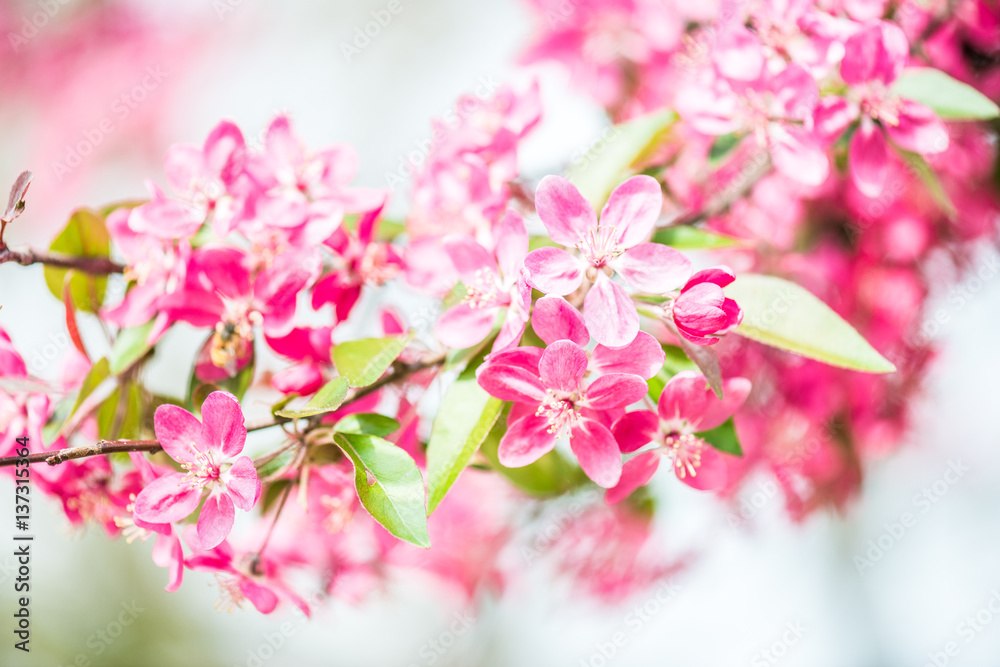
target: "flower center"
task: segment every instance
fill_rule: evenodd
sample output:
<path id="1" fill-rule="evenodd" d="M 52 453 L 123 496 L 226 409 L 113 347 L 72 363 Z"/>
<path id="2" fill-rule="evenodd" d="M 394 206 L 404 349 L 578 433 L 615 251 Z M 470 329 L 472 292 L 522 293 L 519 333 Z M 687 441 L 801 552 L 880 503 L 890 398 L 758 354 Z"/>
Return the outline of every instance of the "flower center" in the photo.
<path id="1" fill-rule="evenodd" d="M 873 81 L 866 84 L 860 94 L 860 107 L 862 112 L 890 126 L 895 126 L 899 124 L 902 104 L 900 98 L 894 94 L 879 81 Z"/>
<path id="2" fill-rule="evenodd" d="M 242 603 L 245 598 L 245 596 L 240 585 L 241 581 L 239 577 L 235 576 L 224 576 L 216 573 L 216 580 L 220 590 L 220 597 L 215 606 L 217 610 L 231 613 L 234 608 L 242 608 Z"/>
<path id="3" fill-rule="evenodd" d="M 625 250 L 618 245 L 618 235 L 616 225 L 599 225 L 589 228 L 582 242 L 577 246 L 589 263 L 596 268 L 600 268 L 621 254 Z"/>
<path id="4" fill-rule="evenodd" d="M 213 453 L 207 452 L 199 451 L 193 460 L 185 463 L 181 463 L 181 469 L 188 471 L 182 481 L 188 482 L 192 487 L 199 488 L 219 479 L 220 473 L 219 465 L 214 460 Z M 193 442 L 191 446 L 195 446 Z"/>
<path id="5" fill-rule="evenodd" d="M 472 309 L 480 309 L 499 305 L 499 286 L 493 272 L 486 268 L 482 268 L 476 271 L 475 278 L 472 284 L 467 286 L 466 296 L 464 301 Z"/>
<path id="6" fill-rule="evenodd" d="M 387 244 L 373 243 L 366 247 L 359 263 L 358 272 L 364 283 L 375 286 L 381 286 L 399 274 L 399 266 L 395 263 L 389 261 L 389 252 Z"/>
<path id="7" fill-rule="evenodd" d="M 571 428 L 582 418 L 575 404 L 582 399 L 578 391 L 570 393 L 548 389 L 545 397 L 536 412 L 536 416 L 543 416 L 547 418 L 548 425 L 547 432 L 551 434 L 555 434 L 557 438 L 569 435 Z"/>
<path id="8" fill-rule="evenodd" d="M 701 464 L 701 453 L 705 441 L 692 434 L 673 434 L 667 436 L 665 442 L 668 456 L 673 460 L 678 476 L 682 479 L 687 476 L 695 477 Z"/>
<path id="9" fill-rule="evenodd" d="M 130 544 L 136 540 L 143 541 L 147 540 L 153 533 L 149 530 L 135 524 L 133 516 L 134 506 L 134 502 L 136 497 L 134 493 L 130 493 L 129 497 L 131 502 L 125 508 L 127 515 L 115 516 L 113 520 L 116 526 L 120 528 L 127 544 Z"/>

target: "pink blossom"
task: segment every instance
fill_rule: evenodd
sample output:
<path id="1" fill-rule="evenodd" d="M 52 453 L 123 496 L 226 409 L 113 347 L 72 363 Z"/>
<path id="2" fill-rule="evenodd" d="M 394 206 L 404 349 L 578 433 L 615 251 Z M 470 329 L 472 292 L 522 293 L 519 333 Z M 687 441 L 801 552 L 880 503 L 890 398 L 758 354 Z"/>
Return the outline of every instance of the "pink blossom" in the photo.
<path id="1" fill-rule="evenodd" d="M 312 307 L 317 310 L 327 304 L 333 304 L 337 322 L 346 320 L 358 300 L 365 285 L 378 287 L 395 278 L 403 269 L 403 261 L 391 244 L 378 240 L 377 235 L 383 205 L 360 216 L 355 233 L 342 226 L 326 242 L 326 246 L 336 254 L 337 262 L 335 270 L 322 277 L 315 285 L 312 292 Z"/>
<path id="2" fill-rule="evenodd" d="M 578 312 L 561 299 L 552 296 L 533 320 L 546 335 L 571 335 L 576 339 L 561 338 L 551 341 L 546 348 L 520 347 L 494 354 L 478 373 L 479 384 L 494 397 L 516 402 L 508 422 L 508 428 L 499 445 L 499 459 L 505 466 L 518 467 L 530 464 L 552 449 L 557 439 L 566 436 L 585 473 L 600 486 L 612 487 L 621 474 L 621 457 L 607 424 L 610 413 L 641 399 L 648 389 L 645 378 L 656 372 L 663 361 L 662 350 L 651 338 L 635 337 L 630 351 L 622 353 L 599 345 L 591 359 L 580 345 L 590 339 Z M 647 348 L 651 343 L 659 353 L 658 365 L 649 361 L 657 353 Z"/>
<path id="3" fill-rule="evenodd" d="M 255 327 L 260 326 L 267 336 L 279 337 L 291 331 L 296 308 L 297 295 L 315 280 L 320 266 L 314 255 L 303 256 L 293 253 L 286 253 L 273 258 L 271 265 L 259 270 L 252 269 L 253 258 L 239 249 L 226 246 L 213 245 L 200 248 L 193 254 L 188 269 L 185 288 L 175 293 L 163 303 L 172 318 L 198 326 L 214 326 L 215 332 L 211 352 L 214 365 L 234 371 L 238 360 L 244 359 L 253 340 Z"/>
<path id="4" fill-rule="evenodd" d="M 165 163 L 167 181 L 180 198 L 170 200 L 152 186 L 154 195 L 153 200 L 136 208 L 130 220 L 130 225 L 134 231 L 169 238 L 191 238 L 212 214 L 212 225 L 220 238 L 226 235 L 243 204 L 237 184 L 241 178 L 245 178 L 246 146 L 242 133 L 236 125 L 228 121 L 223 121 L 213 129 L 202 147 L 189 144 L 176 144 L 168 150 Z"/>
<path id="5" fill-rule="evenodd" d="M 877 197 L 883 190 L 888 178 L 887 168 L 890 161 L 890 148 L 885 135 L 903 149 L 925 155 L 940 153 L 948 148 L 948 133 L 943 123 L 934 111 L 918 102 L 900 97 L 891 91 L 891 87 L 906 65 L 909 52 L 907 39 L 899 26 L 883 21 L 878 21 L 865 27 L 847 40 L 840 70 L 842 78 L 850 87 L 847 101 L 840 104 L 848 105 L 852 116 L 861 116 L 860 126 L 850 142 L 850 171 L 853 182 L 862 193 L 869 197 Z"/>
<path id="6" fill-rule="evenodd" d="M 283 393 L 288 394 L 294 393 L 305 396 L 316 392 L 326 381 L 325 372 L 332 368 L 332 327 L 320 327 L 316 328 L 296 328 L 283 337 L 266 338 L 269 347 L 281 356 L 296 362 L 293 366 L 280 370 L 272 376 L 271 383 L 274 388 Z"/>
<path id="7" fill-rule="evenodd" d="M 687 282 L 668 308 L 669 314 L 681 335 L 689 341 L 698 345 L 709 345 L 719 342 L 717 336 L 725 333 L 742 322 L 743 312 L 734 300 L 726 297 L 722 289 L 734 281 L 735 276 L 730 268 L 725 266 L 719 266 L 697 272 Z"/>
<path id="8" fill-rule="evenodd" d="M 742 405 L 750 391 L 750 382 L 744 378 L 730 378 L 724 381 L 724 399 L 717 398 L 702 374 L 691 371 L 682 371 L 669 380 L 665 386 L 658 402 L 658 412 L 643 410 L 628 413 L 616 421 L 612 430 L 623 453 L 635 452 L 649 443 L 656 443 L 656 448 L 633 456 L 625 462 L 619 483 L 605 494 L 609 505 L 619 502 L 649 481 L 658 468 L 662 456 L 668 456 L 678 479 L 695 489 L 708 490 L 721 488 L 726 482 L 725 456 L 696 434 L 716 428 L 723 423 Z"/>
<path id="9" fill-rule="evenodd" d="M 611 194 L 598 220 L 594 210 L 570 181 L 560 176 L 546 176 L 536 190 L 536 206 L 540 217 L 553 241 L 564 246 L 576 248 L 578 255 L 556 247 L 543 247 L 529 253 L 525 260 L 526 280 L 533 287 L 547 294 L 560 296 L 572 293 L 582 285 L 585 277 L 594 284 L 585 297 L 583 310 L 588 329 L 597 341 L 610 347 L 620 347 L 630 343 L 639 332 L 639 319 L 636 307 L 623 288 L 607 276 L 616 271 L 629 286 L 641 292 L 660 294 L 679 288 L 690 271 L 690 262 L 677 251 L 664 245 L 645 242 L 650 236 L 661 209 L 662 199 L 659 183 L 649 176 L 635 176 L 620 184 Z"/>
<path id="10" fill-rule="evenodd" d="M 149 336 L 150 341 L 154 341 L 175 321 L 164 306 L 173 294 L 184 286 L 192 252 L 189 241 L 185 238 L 178 239 L 165 238 L 133 229 L 131 223 L 135 209 L 119 208 L 107 216 L 106 223 L 109 234 L 126 260 L 125 279 L 133 284 L 120 304 L 103 310 L 104 317 L 122 327 L 139 327 L 156 317 L 156 322 Z"/>
<path id="11" fill-rule="evenodd" d="M 248 600 L 260 613 L 269 614 L 278 606 L 279 594 L 295 604 L 308 618 L 310 610 L 304 600 L 290 590 L 280 577 L 277 565 L 270 558 L 262 558 L 256 553 L 237 554 L 225 538 L 212 545 L 204 539 L 200 531 L 194 531 L 190 525 L 184 532 L 184 538 L 193 553 L 185 562 L 186 566 L 193 571 L 215 573 L 221 594 L 217 607 L 221 610 L 231 611 L 242 606 L 243 600 Z"/>
<path id="12" fill-rule="evenodd" d="M 731 69 L 745 68 L 728 74 L 729 78 L 717 78 L 710 74 L 690 81 L 683 89 L 677 100 L 679 110 L 697 131 L 712 135 L 720 135 L 736 132 L 753 134 L 759 147 L 768 149 L 777 170 L 789 178 L 806 185 L 817 186 L 827 179 L 829 163 L 824 144 L 813 128 L 813 115 L 819 96 L 816 81 L 804 68 L 792 63 L 776 74 L 764 74 L 762 59 L 748 58 L 744 52 L 746 48 L 737 44 L 731 44 L 717 53 L 717 57 L 733 64 Z M 740 81 L 736 75 L 746 73 L 750 81 Z M 748 37 L 756 46 L 755 52 L 761 50 L 754 37 Z M 749 64 L 751 72 L 744 71 Z"/>
<path id="13" fill-rule="evenodd" d="M 437 324 L 435 332 L 443 344 L 456 348 L 468 348 L 483 340 L 492 330 L 498 314 L 504 312 L 505 318 L 492 349 L 498 351 L 516 345 L 524 331 L 531 304 L 531 293 L 522 275 L 524 258 L 528 252 L 528 235 L 520 214 L 509 209 L 501 224 L 494 252 L 490 252 L 469 237 L 449 237 L 445 239 L 445 248 L 462 279 L 467 292 L 463 301 L 445 312 Z"/>
<path id="14" fill-rule="evenodd" d="M 136 499 L 134 514 L 140 520 L 154 524 L 174 523 L 183 520 L 198 508 L 206 488 L 209 492 L 198 520 L 198 534 L 203 543 L 210 547 L 217 546 L 229 535 L 234 522 L 234 506 L 247 512 L 256 504 L 261 492 L 261 484 L 251 458 L 239 455 L 243 449 L 246 437 L 243 414 L 236 396 L 218 390 L 208 395 L 202 406 L 202 422 L 181 407 L 167 404 L 158 407 L 154 416 L 154 427 L 158 441 L 165 452 L 182 466 L 186 473 L 174 473 L 158 478 L 143 490 Z"/>

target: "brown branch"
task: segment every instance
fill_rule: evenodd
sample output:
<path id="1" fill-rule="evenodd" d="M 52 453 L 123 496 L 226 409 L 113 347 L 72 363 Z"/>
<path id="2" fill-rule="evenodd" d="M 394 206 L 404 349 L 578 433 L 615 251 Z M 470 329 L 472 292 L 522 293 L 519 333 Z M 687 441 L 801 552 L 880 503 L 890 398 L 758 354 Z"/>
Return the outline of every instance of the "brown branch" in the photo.
<path id="1" fill-rule="evenodd" d="M 24 461 L 31 463 L 45 462 L 52 467 L 69 460 L 98 455 L 104 455 L 122 452 L 142 451 L 154 453 L 162 449 L 157 441 L 142 441 L 120 440 L 111 441 L 101 440 L 95 444 L 52 451 L 31 454 L 26 457 L 6 457 L 0 458 L 0 467 L 12 466 Z"/>
<path id="2" fill-rule="evenodd" d="M 155 453 L 161 449 L 158 441 L 152 440 L 137 441 L 127 440 L 101 440 L 95 444 L 32 454 L 26 457 L 0 457 L 0 467 L 13 466 L 21 462 L 34 463 L 45 462 L 49 465 L 54 466 L 69 460 L 121 452 L 141 451 Z M 425 360 L 406 364 L 395 363 L 392 371 L 371 385 L 359 389 L 342 405 L 348 405 L 386 386 L 400 381 L 420 371 L 442 365 L 447 358 L 444 353 Z M 247 431 L 261 430 L 289 422 L 294 420 L 279 417 L 272 421 L 248 426 Z M 309 428 L 315 428 L 320 422 L 323 415 L 317 415 L 310 418 Z"/>
<path id="3" fill-rule="evenodd" d="M 43 253 L 31 250 L 16 252 L 4 247 L 0 251 L 0 264 L 12 262 L 25 266 L 36 264 L 42 264 L 53 267 L 72 269 L 93 275 L 104 275 L 124 272 L 124 266 L 104 257 L 86 257 Z"/>

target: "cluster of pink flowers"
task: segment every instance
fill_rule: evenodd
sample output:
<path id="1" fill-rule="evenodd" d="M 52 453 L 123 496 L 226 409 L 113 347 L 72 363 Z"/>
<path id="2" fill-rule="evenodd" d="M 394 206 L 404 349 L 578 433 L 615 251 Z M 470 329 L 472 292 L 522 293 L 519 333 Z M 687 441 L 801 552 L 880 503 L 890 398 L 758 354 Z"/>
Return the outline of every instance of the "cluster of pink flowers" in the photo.
<path id="1" fill-rule="evenodd" d="M 843 505 L 858 490 L 866 458 L 893 450 L 908 428 L 912 398 L 920 393 L 938 328 L 927 306 L 934 285 L 952 281 L 970 269 L 978 241 L 997 238 L 997 200 L 991 180 L 996 160 L 995 135 L 948 106 L 952 92 L 941 92 L 945 118 L 929 106 L 929 91 L 901 85 L 905 77 L 934 67 L 996 99 L 1000 72 L 991 56 L 999 49 L 996 6 L 979 0 L 954 3 L 822 2 L 726 2 L 702 4 L 584 1 L 566 4 L 534 0 L 540 33 L 526 56 L 529 61 L 556 60 L 569 69 L 577 83 L 619 120 L 668 107 L 678 112 L 672 140 L 659 150 L 670 161 L 661 173 L 668 192 L 666 207 L 680 218 L 707 209 L 705 228 L 743 241 L 717 254 L 738 271 L 780 274 L 805 286 L 843 316 L 896 365 L 898 372 L 888 376 L 861 375 L 793 357 L 732 336 L 717 348 L 725 376 L 753 378 L 755 390 L 735 419 L 745 456 L 729 460 L 722 493 L 735 495 L 747 473 L 762 467 L 772 469 L 784 489 L 790 513 L 798 517 L 826 504 Z M 647 453 L 630 461 L 622 478 L 642 484 L 659 458 Z M 651 5 L 669 14 L 673 22 L 650 23 Z M 600 44 L 620 45 L 613 51 L 597 49 Z"/>
<path id="2" fill-rule="evenodd" d="M 617 121 L 671 109 L 670 132 L 657 132 L 597 197 L 578 176 L 521 174 L 520 145 L 542 118 L 538 85 L 460 100 L 453 115 L 436 123 L 428 153 L 414 176 L 406 220 L 385 220 L 390 191 L 355 185 L 359 157 L 348 144 L 310 151 L 283 115 L 273 119 L 255 148 L 232 121 L 218 123 L 201 145 L 173 145 L 165 159 L 166 190 L 150 182 L 148 201 L 89 213 L 91 224 L 105 228 L 127 288 L 111 297 L 78 266 L 61 294 L 73 343 L 58 386 L 32 377 L 9 336 L 0 330 L 0 456 L 10 456 L 23 436 L 35 458 L 102 439 L 129 450 L 129 459 L 85 455 L 36 465 L 40 489 L 60 501 L 74 526 L 92 522 L 129 540 L 155 537 L 153 561 L 169 570 L 169 591 L 190 571 L 216 574 L 225 607 L 248 602 L 265 614 L 284 601 L 306 610 L 325 595 L 357 600 L 399 572 L 427 571 L 471 599 L 483 586 L 498 589 L 516 572 L 502 555 L 517 547 L 517 513 L 531 494 L 549 498 L 591 488 L 601 497 L 564 530 L 548 555 L 598 595 L 620 596 L 671 574 L 679 562 L 656 551 L 643 491 L 665 459 L 677 481 L 697 491 L 733 496 L 751 470 L 772 468 L 796 517 L 824 504 L 845 502 L 857 490 L 867 457 L 893 448 L 906 428 L 910 398 L 919 390 L 934 343 L 921 327 L 935 260 L 945 254 L 962 264 L 978 239 L 996 235 L 996 201 L 987 184 L 995 161 L 994 137 L 983 125 L 942 120 L 912 75 L 937 63 L 956 80 L 980 82 L 962 55 L 968 41 L 993 48 L 966 11 L 942 18 L 912 4 L 898 22 L 888 21 L 885 2 L 724 3 L 718 8 L 635 0 L 536 1 L 545 27 L 528 58 L 561 60 Z M 762 315 L 732 291 L 751 273 L 775 274 L 804 286 L 854 327 L 899 370 L 886 377 L 840 369 L 749 340 Z M 146 385 L 146 365 L 179 322 L 196 329 L 204 341 L 192 358 L 186 396 L 159 396 Z M 378 302 L 390 290 L 441 307 L 432 332 L 411 331 L 404 313 Z M 82 307 L 115 329 L 107 359 L 84 346 L 75 317 Z M 670 245 L 671 233 L 684 229 L 721 247 L 714 256 L 687 255 Z M 267 419 L 248 426 L 245 410 L 268 405 Z M 71 287 L 90 279 L 82 305 Z"/>

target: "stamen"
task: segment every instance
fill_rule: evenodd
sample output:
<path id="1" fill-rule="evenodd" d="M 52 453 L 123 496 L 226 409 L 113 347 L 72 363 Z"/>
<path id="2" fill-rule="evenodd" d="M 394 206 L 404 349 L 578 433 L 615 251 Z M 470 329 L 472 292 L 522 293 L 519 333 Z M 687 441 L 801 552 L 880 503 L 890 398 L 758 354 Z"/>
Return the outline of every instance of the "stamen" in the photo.
<path id="1" fill-rule="evenodd" d="M 546 416 L 548 421 L 548 433 L 555 434 L 557 438 L 569 435 L 571 429 L 581 418 L 580 413 L 574 404 L 581 399 L 577 391 L 567 395 L 549 388 L 544 399 L 536 411 L 536 416 Z"/>
<path id="2" fill-rule="evenodd" d="M 689 475 L 693 477 L 697 477 L 697 471 L 701 464 L 701 452 L 705 441 L 692 434 L 673 434 L 666 437 L 665 444 L 668 456 L 673 460 L 678 476 L 682 479 Z"/>

